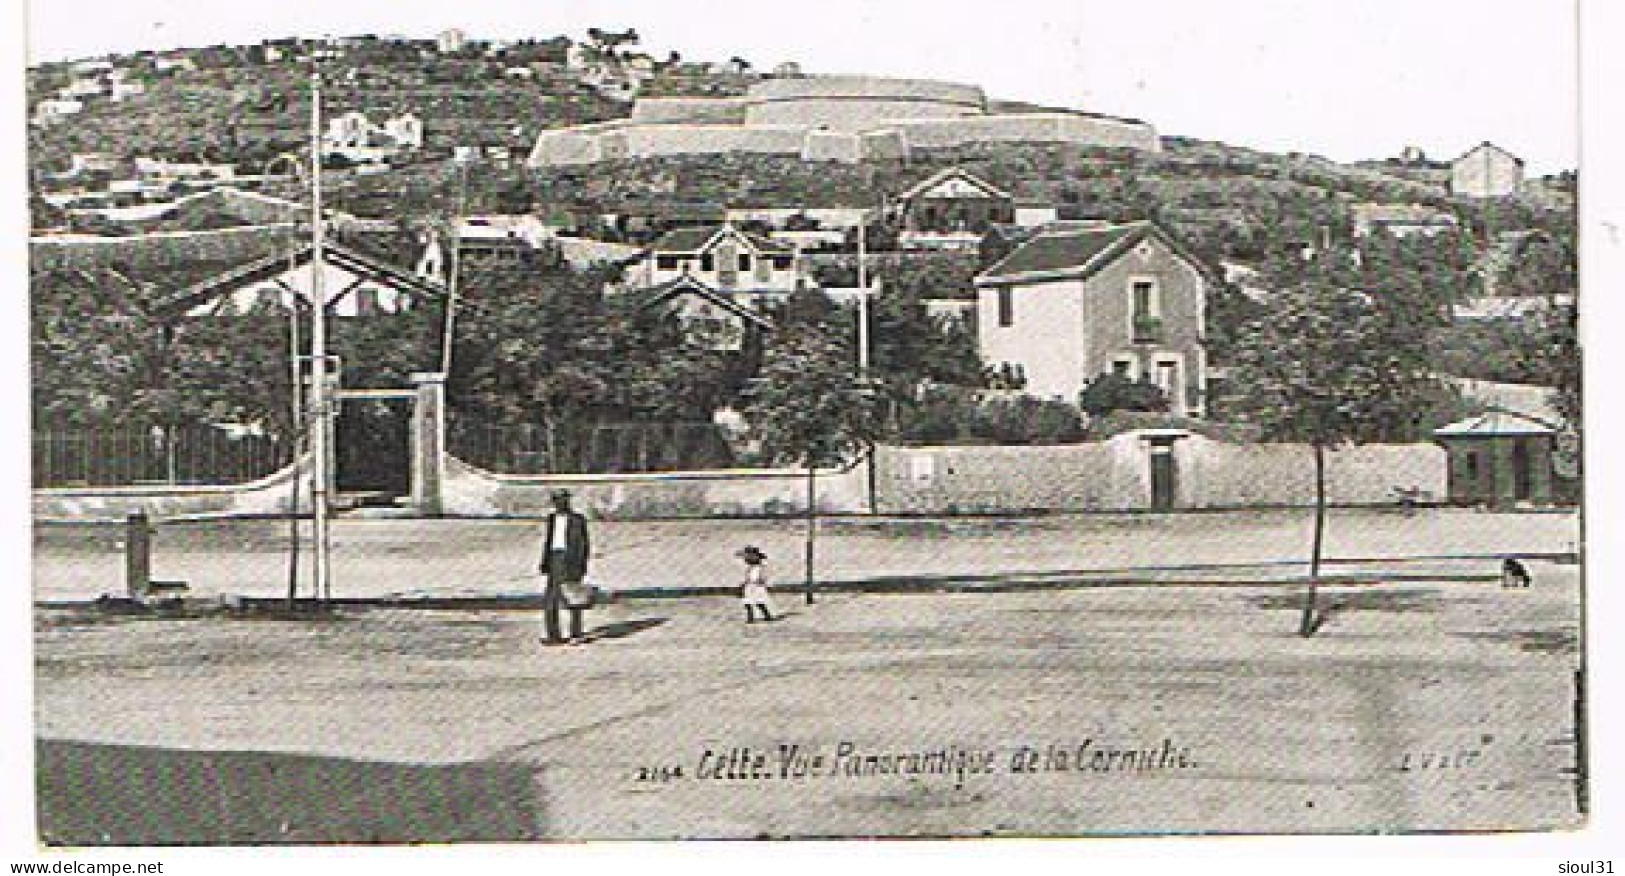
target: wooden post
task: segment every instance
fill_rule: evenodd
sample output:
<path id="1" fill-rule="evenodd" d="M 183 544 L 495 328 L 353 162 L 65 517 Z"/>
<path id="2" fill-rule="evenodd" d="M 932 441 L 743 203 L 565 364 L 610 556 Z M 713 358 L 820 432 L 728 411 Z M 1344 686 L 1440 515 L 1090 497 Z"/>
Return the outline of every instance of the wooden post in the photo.
<path id="1" fill-rule="evenodd" d="M 127 515 L 125 532 L 126 552 L 126 583 L 128 596 L 134 600 L 140 600 L 148 593 L 151 577 L 151 528 L 145 511 Z"/>

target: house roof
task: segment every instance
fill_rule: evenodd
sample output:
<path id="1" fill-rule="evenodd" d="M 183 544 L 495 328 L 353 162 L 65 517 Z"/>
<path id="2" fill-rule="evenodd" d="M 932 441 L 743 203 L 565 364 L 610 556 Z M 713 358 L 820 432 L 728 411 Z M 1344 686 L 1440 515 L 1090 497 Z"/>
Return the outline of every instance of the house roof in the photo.
<path id="1" fill-rule="evenodd" d="M 909 188 L 898 197 L 902 200 L 911 200 L 920 196 L 938 185 L 954 179 L 958 179 L 979 190 L 987 197 L 1009 199 L 1011 195 L 988 182 L 961 168 L 953 167 L 938 172 Z"/>
<path id="2" fill-rule="evenodd" d="M 291 264 L 297 266 L 309 263 L 313 255 L 313 246 L 308 242 L 295 251 L 274 254 L 238 265 L 159 299 L 156 306 L 161 310 L 187 311 L 200 304 L 243 287 L 268 280 L 286 272 Z M 430 297 L 441 297 L 445 291 L 440 284 L 420 278 L 411 272 L 343 245 L 329 244 L 324 249 L 324 258 L 328 263 L 376 282 L 386 283 L 396 288 Z"/>
<path id="3" fill-rule="evenodd" d="M 977 286 L 995 285 L 1021 281 L 1091 275 L 1146 237 L 1155 235 L 1202 271 L 1201 262 L 1193 257 L 1175 240 L 1149 221 L 1116 225 L 1093 223 L 1054 223 L 1043 228 L 1038 233 L 976 277 Z"/>
<path id="4" fill-rule="evenodd" d="M 1486 413 L 1455 422 L 1435 430 L 1432 435 L 1443 438 L 1468 438 L 1514 436 L 1538 436 L 1555 434 L 1555 429 L 1530 417 L 1507 411 L 1493 410 Z"/>
<path id="5" fill-rule="evenodd" d="M 1028 239 L 1037 233 L 1038 229 L 1034 227 L 1003 223 L 994 223 L 989 225 L 984 235 L 984 240 L 1012 243 L 1019 243 Z"/>
<path id="6" fill-rule="evenodd" d="M 696 253 L 709 249 L 715 238 L 726 231 L 730 231 L 745 241 L 758 252 L 788 254 L 793 252 L 793 247 L 781 242 L 743 231 L 726 224 L 721 226 L 704 226 L 677 228 L 665 233 L 650 246 L 654 252 Z"/>
<path id="7" fill-rule="evenodd" d="M 1525 161 L 1506 149 L 1486 140 L 1468 150 L 1453 161 L 1452 165 L 1463 161 L 1484 150 L 1492 150 L 1512 159 L 1521 166 Z"/>
<path id="8" fill-rule="evenodd" d="M 773 324 L 761 315 L 735 301 L 728 295 L 689 275 L 682 276 L 636 293 L 637 306 L 644 310 L 662 305 L 681 295 L 696 295 L 762 329 L 770 330 Z"/>

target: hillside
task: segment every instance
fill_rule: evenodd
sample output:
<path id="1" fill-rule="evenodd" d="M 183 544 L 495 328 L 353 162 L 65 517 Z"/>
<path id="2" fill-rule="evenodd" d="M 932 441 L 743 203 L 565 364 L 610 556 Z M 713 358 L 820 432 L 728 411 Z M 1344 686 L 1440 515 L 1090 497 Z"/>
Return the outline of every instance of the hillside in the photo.
<path id="1" fill-rule="evenodd" d="M 107 62 L 139 90 L 115 101 L 102 94 L 84 98 L 84 110 L 70 120 L 29 127 L 31 170 L 61 172 L 73 153 L 106 152 L 126 158 L 144 156 L 233 162 L 246 173 L 256 170 L 261 162 L 302 143 L 309 124 L 308 69 L 290 40 L 254 46 L 199 49 L 158 57 L 148 54 L 112 58 Z M 410 111 L 424 120 L 426 154 L 444 158 L 455 145 L 528 146 L 540 130 L 623 117 L 628 105 L 584 83 L 582 73 L 564 64 L 565 37 L 540 43 L 442 54 L 429 45 L 360 40 L 336 50 L 339 56 L 325 62 L 324 112 L 330 118 L 355 109 L 377 121 Z M 654 95 L 709 95 L 738 93 L 747 78 L 711 71 L 706 65 L 667 63 L 656 65 L 642 92 Z M 63 62 L 29 69 L 27 81 L 30 106 L 81 80 L 95 77 Z"/>
<path id="2" fill-rule="evenodd" d="M 1270 249 L 1350 236 L 1356 203 L 1415 204 L 1446 212 L 1476 239 L 1537 228 L 1566 241 L 1573 238 L 1573 216 L 1560 199 L 1521 198 L 1490 204 L 1451 197 L 1445 187 L 1385 171 L 1381 162 L 1347 166 L 1309 155 L 1271 153 L 1187 137 L 1167 136 L 1159 153 L 1048 144 L 995 144 L 915 151 L 910 159 L 861 165 L 804 162 L 794 157 L 744 154 L 625 159 L 588 167 L 530 170 L 519 163 L 487 162 L 463 176 L 448 159 L 454 145 L 503 145 L 517 158 L 542 129 L 625 116 L 629 104 L 602 94 L 564 37 L 499 46 L 475 42 L 445 53 L 431 41 L 345 40 L 340 57 L 328 61 L 327 116 L 360 109 L 376 120 L 409 111 L 424 119 L 425 147 L 383 172 L 332 174 L 329 189 L 332 205 L 359 216 L 405 221 L 450 213 L 460 197 L 464 213 L 537 211 L 550 216 L 624 210 L 701 208 L 880 206 L 936 170 L 959 165 L 1025 200 L 1054 205 L 1063 218 L 1159 219 L 1213 258 L 1257 263 Z M 257 173 L 270 157 L 301 145 L 308 122 L 307 68 L 297 58 L 310 48 L 287 40 L 246 47 L 211 47 L 177 53 L 130 56 L 99 62 L 142 86 L 121 100 L 87 99 L 85 111 L 75 119 L 30 127 L 31 157 L 37 181 L 63 170 L 74 153 L 101 152 L 125 160 L 145 155 L 232 162 L 241 173 Z M 641 93 L 653 95 L 736 95 L 758 78 L 741 60 L 723 66 L 637 56 L 648 70 Z M 85 74 L 86 65 L 52 64 L 28 71 L 32 96 L 55 93 Z M 269 187 L 271 193 L 298 199 L 301 193 L 287 183 Z"/>

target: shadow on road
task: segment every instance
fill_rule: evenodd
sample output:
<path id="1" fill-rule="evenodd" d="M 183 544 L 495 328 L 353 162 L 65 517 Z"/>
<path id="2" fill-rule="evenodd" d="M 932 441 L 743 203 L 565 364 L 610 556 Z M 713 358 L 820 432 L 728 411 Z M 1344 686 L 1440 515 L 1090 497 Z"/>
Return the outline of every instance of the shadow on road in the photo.
<path id="1" fill-rule="evenodd" d="M 543 836 L 543 815 L 532 768 L 508 763 L 417 765 L 271 752 L 199 751 L 41 739 L 37 741 L 37 795 L 40 838 L 48 845 L 99 846 L 529 841 Z"/>
<path id="2" fill-rule="evenodd" d="M 665 624 L 669 619 L 664 617 L 634 619 L 607 624 L 588 631 L 585 637 L 588 642 L 626 638 L 636 634 Z"/>

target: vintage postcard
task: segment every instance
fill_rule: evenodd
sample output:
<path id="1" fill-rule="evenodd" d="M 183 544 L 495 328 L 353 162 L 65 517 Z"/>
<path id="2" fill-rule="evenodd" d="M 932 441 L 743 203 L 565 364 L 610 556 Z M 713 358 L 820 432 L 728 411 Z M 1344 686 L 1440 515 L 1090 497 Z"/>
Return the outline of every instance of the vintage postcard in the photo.
<path id="1" fill-rule="evenodd" d="M 1564 2 L 864 3 L 275 4 L 252 10 L 188 0 L 31 2 L 26 63 L 33 799 L 40 848 L 828 838 L 1535 833 L 1583 829 L 1593 807 L 1582 527 L 1577 8 Z"/>

